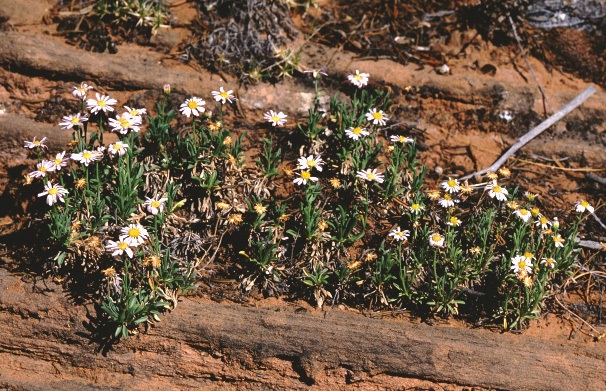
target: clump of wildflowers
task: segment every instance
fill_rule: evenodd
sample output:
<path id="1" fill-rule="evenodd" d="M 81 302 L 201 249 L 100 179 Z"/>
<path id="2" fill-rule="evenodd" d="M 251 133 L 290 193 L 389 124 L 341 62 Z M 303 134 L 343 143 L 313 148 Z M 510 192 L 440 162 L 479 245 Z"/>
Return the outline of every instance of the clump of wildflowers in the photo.
<path id="1" fill-rule="evenodd" d="M 537 194 L 518 195 L 519 191 L 508 182 L 512 172 L 488 173 L 489 182 L 471 184 L 451 176 L 429 186 L 424 176 L 428 170 L 419 163 L 414 139 L 381 128 L 390 120 L 388 94 L 367 89 L 368 75 L 357 71 L 348 80 L 357 87 L 347 99 L 333 98 L 326 110 L 319 105 L 321 71 L 312 72 L 317 95 L 305 121 L 288 128 L 300 134 L 284 143 L 278 132 L 264 139 L 254 165 L 244 164 L 243 133 L 229 130 L 223 113 L 235 99 L 232 90 L 211 91 L 212 98 L 219 103 L 218 113 L 207 112 L 203 98 L 191 97 L 171 111 L 166 106 L 171 90 L 167 89 L 150 117 L 146 109 L 123 106 L 125 111 L 109 118 L 100 115 L 98 123 L 87 118 L 112 112 L 118 102 L 98 93 L 87 101 L 88 85 L 73 88 L 74 97 L 87 103 L 81 112 L 65 116 L 59 126 L 75 130 L 69 149 L 47 157 L 43 139 L 26 142 L 25 147 L 38 154 L 36 169 L 26 176 L 46 199 L 48 224 L 57 253 L 57 264 L 81 265 L 103 281 L 102 308 L 116 328 L 116 335 L 127 336 L 139 323 L 155 320 L 160 313 L 176 303 L 176 295 L 194 287 L 198 265 L 235 260 L 239 287 L 245 293 L 256 287 L 265 294 L 304 294 L 320 306 L 329 301 L 363 301 L 371 307 L 407 307 L 442 315 L 456 315 L 469 309 L 463 306 L 471 290 L 487 300 L 481 304 L 489 319 L 502 321 L 507 330 L 539 315 L 545 298 L 557 281 L 570 272 L 576 259 L 575 240 L 579 221 L 560 225 L 556 217 L 551 219 L 534 204 Z M 288 115 L 270 109 L 262 118 L 275 127 L 285 126 Z M 177 131 L 171 128 L 179 114 L 195 118 Z M 574 205 L 577 213 L 594 210 L 585 200 Z M 117 140 L 106 146 L 101 135 L 111 130 Z"/>

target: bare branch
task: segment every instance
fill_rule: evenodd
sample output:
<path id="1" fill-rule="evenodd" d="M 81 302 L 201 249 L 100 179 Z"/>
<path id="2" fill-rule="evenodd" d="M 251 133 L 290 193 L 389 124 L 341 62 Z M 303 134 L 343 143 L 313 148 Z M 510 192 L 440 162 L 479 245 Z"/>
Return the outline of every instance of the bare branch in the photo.
<path id="1" fill-rule="evenodd" d="M 521 148 L 548 128 L 560 120 L 569 113 L 580 105 L 597 91 L 594 86 L 589 86 L 580 94 L 558 111 L 524 135 L 507 151 L 494 163 L 490 167 L 462 177 L 461 179 L 468 179 L 477 175 L 482 175 L 490 171 L 496 171 L 512 156 Z"/>

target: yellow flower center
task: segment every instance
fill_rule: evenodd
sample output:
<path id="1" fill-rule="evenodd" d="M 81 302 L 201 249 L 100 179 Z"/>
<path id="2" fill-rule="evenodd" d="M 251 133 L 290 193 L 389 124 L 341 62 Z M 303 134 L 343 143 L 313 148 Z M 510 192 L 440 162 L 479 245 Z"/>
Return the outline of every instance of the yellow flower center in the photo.
<path id="1" fill-rule="evenodd" d="M 60 165 L 62 163 L 62 159 L 58 158 L 54 159 L 54 164 L 56 165 Z"/>
<path id="2" fill-rule="evenodd" d="M 115 151 L 121 151 L 119 150 L 123 147 L 120 144 L 116 143 L 114 144 L 112 145 L 114 146 L 112 146 Z"/>
<path id="3" fill-rule="evenodd" d="M 44 166 L 40 166 L 42 167 L 39 167 L 39 171 L 42 172 L 46 172 L 47 170 L 48 169 Z"/>
<path id="4" fill-rule="evenodd" d="M 102 100 L 99 100 L 97 103 L 97 105 L 102 107 L 106 106 L 106 101 Z"/>
<path id="5" fill-rule="evenodd" d="M 452 198 L 449 194 L 445 193 L 447 194 L 444 194 L 444 200 L 449 201 L 453 200 L 452 199 Z"/>
<path id="6" fill-rule="evenodd" d="M 133 238 L 138 238 L 140 236 L 140 232 L 139 229 L 135 228 L 132 228 L 128 230 L 128 235 Z"/>
<path id="7" fill-rule="evenodd" d="M 229 99 L 229 94 L 225 91 L 222 92 L 221 91 L 219 95 L 223 98 L 225 99 Z"/>
<path id="8" fill-rule="evenodd" d="M 79 122 L 79 118 L 77 117 L 75 117 L 70 120 L 70 121 L 73 125 L 77 125 Z"/>
<path id="9" fill-rule="evenodd" d="M 406 140 L 407 139 L 403 136 L 399 136 L 398 139 L 399 142 L 405 142 Z"/>
<path id="10" fill-rule="evenodd" d="M 525 258 L 527 259 L 531 259 L 533 258 L 533 254 L 529 252 L 525 252 L 524 255 Z"/>
<path id="11" fill-rule="evenodd" d="M 435 242 L 440 242 L 442 238 L 441 235 L 437 234 L 433 234 L 432 237 L 432 241 Z"/>
<path id="12" fill-rule="evenodd" d="M 127 128 L 133 125 L 126 119 L 121 117 L 120 122 L 121 127 L 126 128 Z"/>
<path id="13" fill-rule="evenodd" d="M 156 208 L 160 207 L 161 203 L 159 201 L 155 200 L 153 200 L 150 205 L 152 206 L 150 207 Z"/>
<path id="14" fill-rule="evenodd" d="M 82 157 L 85 159 L 90 159 L 92 158 L 92 154 L 88 151 L 84 151 L 86 152 L 83 152 Z"/>
<path id="15" fill-rule="evenodd" d="M 375 112 L 372 114 L 374 119 L 379 120 L 383 119 L 383 116 L 381 112 Z"/>
<path id="16" fill-rule="evenodd" d="M 309 171 L 303 171 L 301 174 L 301 178 L 304 178 L 302 179 L 307 180 L 311 178 L 311 175 Z"/>
<path id="17" fill-rule="evenodd" d="M 37 146 L 41 145 L 41 141 L 37 140 L 33 141 L 33 143 L 36 147 Z"/>
<path id="18" fill-rule="evenodd" d="M 193 109 L 197 109 L 198 105 L 196 101 L 192 101 L 188 102 L 188 107 L 193 110 Z"/>
<path id="19" fill-rule="evenodd" d="M 400 237 L 404 236 L 404 232 L 400 231 L 396 232 L 396 234 L 399 238 Z"/>
<path id="20" fill-rule="evenodd" d="M 276 115 L 275 115 L 271 117 L 272 122 L 280 122 L 280 117 Z"/>
<path id="21" fill-rule="evenodd" d="M 499 185 L 496 185 L 492 188 L 493 192 L 497 193 L 501 193 L 502 189 Z"/>
<path id="22" fill-rule="evenodd" d="M 538 208 L 533 208 L 532 207 L 531 212 L 533 216 L 537 216 L 541 213 L 540 212 Z"/>
<path id="23" fill-rule="evenodd" d="M 370 172 L 366 174 L 366 177 L 370 180 L 374 180 L 376 178 L 375 174 L 374 174 L 371 172 Z"/>
<path id="24" fill-rule="evenodd" d="M 546 217 L 541 217 L 540 219 L 540 223 L 543 225 L 547 224 L 548 221 Z"/>
<path id="25" fill-rule="evenodd" d="M 359 74 L 357 74 L 353 76 L 355 80 L 356 79 L 357 81 L 361 81 L 362 80 L 362 76 Z"/>
<path id="26" fill-rule="evenodd" d="M 317 163 L 314 159 L 312 159 L 307 161 L 307 165 L 310 167 L 315 167 Z"/>
<path id="27" fill-rule="evenodd" d="M 529 214 L 528 210 L 524 209 L 520 209 L 519 212 L 519 214 L 525 216 Z"/>
<path id="28" fill-rule="evenodd" d="M 457 225 L 459 220 L 458 219 L 457 217 L 451 217 L 450 220 L 451 224 L 456 225 Z"/>
<path id="29" fill-rule="evenodd" d="M 411 205 L 411 209 L 414 209 L 412 210 L 418 211 L 420 209 L 420 205 L 416 203 Z"/>
<path id="30" fill-rule="evenodd" d="M 48 194 L 50 195 L 54 195 L 58 194 L 58 189 L 53 187 L 48 190 Z"/>
<path id="31" fill-rule="evenodd" d="M 128 248 L 128 244 L 125 242 L 122 241 L 118 243 L 117 247 L 121 250 L 126 250 Z"/>
<path id="32" fill-rule="evenodd" d="M 589 204 L 587 201 L 583 200 L 582 202 L 581 200 L 581 205 L 585 208 L 586 208 L 590 205 Z"/>
<path id="33" fill-rule="evenodd" d="M 136 109 L 131 109 L 133 110 L 129 111 L 129 114 L 133 116 L 138 116 L 139 114 L 138 110 Z"/>
<path id="34" fill-rule="evenodd" d="M 456 185 L 456 181 L 453 179 L 451 179 L 447 181 L 447 185 L 450 187 L 455 187 Z"/>
<path id="35" fill-rule="evenodd" d="M 360 127 L 356 127 L 352 129 L 352 133 L 357 135 L 361 134 L 362 130 Z"/>
<path id="36" fill-rule="evenodd" d="M 520 260 L 518 264 L 518 266 L 521 270 L 522 269 L 526 268 L 526 264 L 525 260 Z"/>

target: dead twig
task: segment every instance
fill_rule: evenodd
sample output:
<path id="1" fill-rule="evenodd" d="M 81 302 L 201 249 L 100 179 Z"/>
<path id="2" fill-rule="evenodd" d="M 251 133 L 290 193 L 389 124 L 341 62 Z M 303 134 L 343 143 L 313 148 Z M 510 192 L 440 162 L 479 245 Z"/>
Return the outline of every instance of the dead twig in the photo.
<path id="1" fill-rule="evenodd" d="M 482 175 L 490 171 L 496 171 L 512 156 L 521 148 L 548 128 L 560 120 L 569 113 L 580 105 L 597 91 L 594 86 L 590 86 L 562 108 L 544 121 L 532 129 L 522 137 L 494 163 L 490 167 L 462 177 L 461 179 L 468 179 L 477 175 Z"/>
<path id="2" fill-rule="evenodd" d="M 588 240 L 579 240 L 577 244 L 580 247 L 586 248 L 592 250 L 602 251 L 606 251 L 606 246 L 603 244 L 599 242 Z"/>
<path id="3" fill-rule="evenodd" d="M 591 334 L 589 335 L 597 339 L 601 336 L 600 332 L 580 316 L 575 313 L 572 311 L 559 300 L 557 296 L 553 296 L 558 305 L 563 309 L 587 326 L 596 334 Z"/>
<path id="4" fill-rule="evenodd" d="M 597 172 L 606 171 L 606 168 L 587 168 L 589 167 L 581 168 L 577 168 L 563 167 L 545 164 L 524 159 L 520 159 L 516 162 L 527 164 L 530 164 L 551 169 L 556 170 L 571 172 Z M 587 174 L 590 175 L 592 174 Z"/>
<path id="5" fill-rule="evenodd" d="M 594 181 L 604 186 L 606 186 L 606 178 L 600 177 L 596 175 L 589 173 L 587 175 L 586 173 L 586 178 Z"/>

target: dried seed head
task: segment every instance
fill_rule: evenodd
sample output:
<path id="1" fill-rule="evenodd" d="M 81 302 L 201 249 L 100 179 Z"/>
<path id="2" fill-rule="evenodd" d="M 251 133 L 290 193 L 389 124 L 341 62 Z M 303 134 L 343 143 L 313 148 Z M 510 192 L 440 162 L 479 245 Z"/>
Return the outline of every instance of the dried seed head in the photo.
<path id="1" fill-rule="evenodd" d="M 228 216 L 227 220 L 230 225 L 234 225 L 236 226 L 242 223 L 243 221 L 242 215 L 238 213 L 233 213 Z"/>
<path id="2" fill-rule="evenodd" d="M 74 184 L 74 187 L 79 190 L 81 190 L 85 187 L 87 182 L 86 179 L 82 178 L 78 178 Z"/>
<path id="3" fill-rule="evenodd" d="M 115 275 L 116 275 L 116 269 L 115 271 L 114 267 L 110 267 L 101 271 L 107 277 L 111 277 Z"/>
<path id="4" fill-rule="evenodd" d="M 161 265 L 161 258 L 157 255 L 153 254 L 155 255 L 151 255 L 145 258 L 144 262 L 144 266 L 150 266 L 153 268 L 159 268 Z"/>

